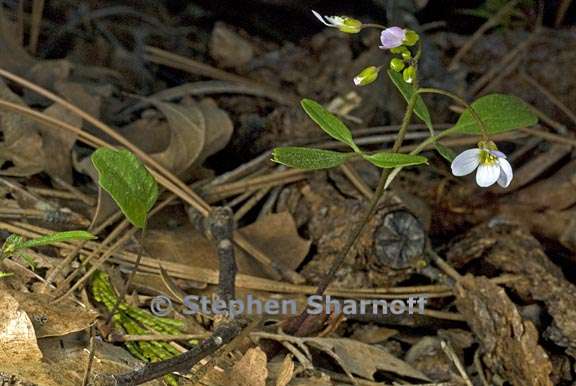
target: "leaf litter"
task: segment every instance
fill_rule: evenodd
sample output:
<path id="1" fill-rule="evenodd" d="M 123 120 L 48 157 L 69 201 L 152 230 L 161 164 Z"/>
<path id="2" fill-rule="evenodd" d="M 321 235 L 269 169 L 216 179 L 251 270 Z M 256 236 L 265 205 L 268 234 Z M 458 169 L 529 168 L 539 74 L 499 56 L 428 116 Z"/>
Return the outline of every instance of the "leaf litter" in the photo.
<path id="1" fill-rule="evenodd" d="M 511 190 L 478 192 L 471 185 L 453 182 L 440 159 L 430 158 L 434 168 L 404 173 L 375 216 L 365 236 L 337 274 L 335 286 L 343 297 L 428 294 L 430 313 L 419 317 L 321 319 L 314 321 L 311 337 L 282 335 L 283 319 L 255 328 L 241 344 L 233 343 L 227 352 L 209 357 L 216 362 L 203 378 L 217 384 L 251 385 L 410 384 L 453 384 L 570 385 L 576 381 L 571 371 L 576 357 L 575 278 L 570 270 L 575 260 L 573 113 L 576 109 L 573 82 L 574 43 L 568 28 L 549 29 L 527 39 L 525 27 L 509 26 L 474 41 L 451 73 L 444 64 L 471 37 L 447 31 L 427 31 L 432 56 L 423 74 L 423 82 L 476 95 L 510 93 L 530 102 L 543 118 L 535 131 L 501 137 L 518 171 Z M 13 6 L 3 6 L 0 18 L 0 67 L 50 90 L 114 128 L 198 192 L 233 191 L 213 203 L 233 208 L 238 232 L 272 261 L 268 266 L 238 250 L 238 287 L 265 299 L 283 296 L 300 301 L 330 268 L 351 227 L 365 206 L 364 197 L 375 189 L 374 167 L 352 163 L 352 171 L 309 172 L 295 180 L 280 173 L 261 154 L 280 144 L 335 147 L 291 100 L 313 97 L 328 106 L 339 106 L 344 96 L 354 95 L 350 106 L 331 110 L 345 118 L 354 137 L 373 145 L 391 144 L 383 128 L 371 132 L 364 129 L 384 124 L 397 125 L 404 102 L 387 81 L 379 80 L 378 86 L 356 89 L 349 79 L 368 63 L 383 55 L 370 47 L 375 36 L 352 41 L 330 31 L 306 32 L 305 40 L 279 26 L 276 38 L 262 32 L 260 24 L 239 11 L 237 24 L 194 3 L 182 12 L 195 23 L 186 23 L 161 1 L 159 16 L 154 7 L 86 9 L 72 4 L 65 26 L 53 16 L 68 8 L 58 1 L 45 5 L 38 54 L 33 56 L 22 43 L 24 23 Z M 0 279 L 0 373 L 40 385 L 81 385 L 89 356 L 90 327 L 97 331 L 92 376 L 123 373 L 143 366 L 142 359 L 131 356 L 123 339 L 144 338 L 105 326 L 106 311 L 92 299 L 90 285 L 55 303 L 53 295 L 71 285 L 66 276 L 85 269 L 87 255 L 111 255 L 105 267 L 118 291 L 132 268 L 140 246 L 134 240 L 114 247 L 116 222 L 107 223 L 118 209 L 106 192 L 99 188 L 83 133 L 94 134 L 114 147 L 118 144 L 63 106 L 13 82 L 0 80 L 0 100 L 30 108 L 84 131 L 79 135 L 42 124 L 28 116 L 2 108 L 0 112 L 1 238 L 17 233 L 28 239 L 75 227 L 61 213 L 68 211 L 92 222 L 91 230 L 98 229 L 99 240 L 34 247 L 28 254 L 39 262 L 35 267 L 16 255 L 0 262 L 0 271 L 13 274 Z M 145 239 L 143 261 L 126 301 L 146 313 L 152 296 L 166 293 L 178 305 L 174 318 L 183 320 L 180 301 L 185 294 L 214 294 L 220 268 L 213 241 L 190 223 L 185 205 L 174 199 L 151 218 Z M 438 262 L 421 250 L 410 258 L 392 256 L 382 245 L 399 245 L 412 240 L 393 226 L 398 218 L 414 219 L 401 223 L 427 240 L 461 276 L 447 280 Z M 165 338 L 180 352 L 198 347 L 201 338 L 218 324 L 210 315 L 199 315 L 182 331 L 200 338 L 163 337 L 148 331 L 153 343 Z M 430 114 L 436 122 L 454 122 L 447 102 L 425 97 L 430 111 L 416 111 L 427 125 Z M 279 7 L 293 26 L 307 19 L 306 5 L 254 0 L 248 3 Z M 273 264 L 288 268 L 306 277 L 306 287 L 288 283 L 274 275 Z M 190 374 L 180 374 L 182 384 L 204 375 L 196 366 Z M 466 138 L 440 144 L 441 148 L 475 144 Z M 72 262 L 45 283 L 63 258 Z M 111 22 L 116 14 L 128 13 L 125 24 Z M 514 58 L 515 50 L 532 53 L 521 61 Z M 428 127 L 414 125 L 413 134 L 428 132 Z M 453 356 L 445 353 L 443 341 L 455 348 Z M 84 196 L 99 200 L 97 206 L 87 205 Z M 473 127 L 476 123 L 464 116 L 462 126 Z M 282 345 L 279 351 L 269 350 L 270 341 Z M 386 91 L 387 98 L 377 97 L 378 87 Z M 562 83 L 557 81 L 558 67 L 564 71 Z M 160 201 L 170 194 L 164 185 Z M 85 11 L 86 23 L 75 21 Z M 370 10 L 382 10 L 376 1 Z"/>

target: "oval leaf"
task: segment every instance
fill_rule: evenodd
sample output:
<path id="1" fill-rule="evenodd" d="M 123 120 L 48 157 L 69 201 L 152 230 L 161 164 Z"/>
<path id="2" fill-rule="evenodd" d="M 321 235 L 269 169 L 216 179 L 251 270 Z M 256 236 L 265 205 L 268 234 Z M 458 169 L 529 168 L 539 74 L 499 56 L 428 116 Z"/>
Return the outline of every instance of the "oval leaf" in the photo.
<path id="1" fill-rule="evenodd" d="M 410 99 L 411 99 L 415 92 L 413 85 L 404 81 L 402 75 L 394 71 L 388 70 L 388 74 L 390 78 L 396 87 L 400 92 L 408 104 Z M 420 118 L 426 125 L 433 135 L 433 127 L 430 114 L 428 109 L 424 102 L 423 98 L 418 94 L 416 101 L 414 112 L 418 118 Z"/>
<path id="2" fill-rule="evenodd" d="M 322 130 L 335 139 L 348 145 L 358 153 L 359 149 L 353 141 L 352 135 L 349 129 L 341 120 L 331 113 L 318 103 L 309 99 L 303 99 L 301 102 L 302 107 L 312 120 L 319 125 Z"/>
<path id="3" fill-rule="evenodd" d="M 479 98 L 470 105 L 485 124 L 489 135 L 492 134 L 500 133 L 536 124 L 538 119 L 528 105 L 518 97 L 500 94 L 491 94 Z M 469 110 L 467 108 L 460 116 L 455 126 L 454 133 L 461 133 L 478 135 L 482 133 L 481 129 Z"/>
<path id="4" fill-rule="evenodd" d="M 456 156 L 455 152 L 451 149 L 447 147 L 439 142 L 434 142 L 434 146 L 436 150 L 441 156 L 447 160 L 447 161 L 452 162 Z"/>
<path id="5" fill-rule="evenodd" d="M 111 195 L 129 221 L 135 226 L 141 228 L 145 226 L 148 212 L 154 204 L 158 196 L 158 188 L 156 182 L 152 176 L 136 156 L 126 149 L 119 149 L 99 148 L 92 154 L 91 159 L 99 174 L 99 185 Z"/>
<path id="6" fill-rule="evenodd" d="M 288 166 L 296 168 L 310 170 L 332 168 L 340 165 L 352 156 L 352 153 L 343 153 L 320 149 L 297 147 L 282 147 L 274 149 L 272 154 L 273 156 L 272 161 Z"/>
<path id="7" fill-rule="evenodd" d="M 25 241 L 18 244 L 16 249 L 30 248 L 35 247 L 41 246 L 52 245 L 61 242 L 75 240 L 91 240 L 97 237 L 86 231 L 78 230 L 76 231 L 71 231 L 59 232 L 51 234 L 38 238 Z"/>
<path id="8" fill-rule="evenodd" d="M 370 162 L 376 166 L 382 168 L 391 168 L 409 166 L 423 164 L 428 162 L 427 158 L 422 156 L 416 155 L 405 154 L 397 153 L 381 152 L 376 154 L 368 155 L 364 155 L 363 158 Z"/>

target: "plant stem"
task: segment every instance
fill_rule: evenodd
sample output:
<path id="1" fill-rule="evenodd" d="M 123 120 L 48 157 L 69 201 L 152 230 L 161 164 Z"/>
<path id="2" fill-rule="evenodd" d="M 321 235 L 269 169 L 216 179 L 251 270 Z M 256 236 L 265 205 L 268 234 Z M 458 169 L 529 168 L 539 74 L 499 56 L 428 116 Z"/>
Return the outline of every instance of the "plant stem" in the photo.
<path id="1" fill-rule="evenodd" d="M 471 112 L 470 113 L 479 126 L 480 130 L 482 131 L 482 135 L 484 140 L 488 140 L 489 136 L 488 134 L 488 130 L 485 124 L 477 113 L 472 107 L 469 103 L 468 103 L 462 98 L 448 91 L 443 90 L 434 88 L 422 88 L 417 90 L 418 94 L 430 93 L 434 94 L 438 94 L 446 96 L 452 99 L 462 105 Z"/>
<path id="2" fill-rule="evenodd" d="M 386 182 L 392 169 L 384 169 L 381 174 L 377 188 L 369 205 L 368 211 L 353 231 L 344 248 L 343 252 L 337 259 L 332 266 L 329 272 L 319 286 L 315 295 L 322 295 L 333 280 L 336 273 L 349 254 L 352 248 L 358 239 L 376 210 L 378 204 L 385 190 Z M 410 99 L 399 131 L 392 148 L 392 152 L 395 153 L 399 150 L 406 134 L 408 126 L 411 120 L 418 94 L 414 93 Z M 417 83 L 415 78 L 413 87 L 417 88 Z"/>

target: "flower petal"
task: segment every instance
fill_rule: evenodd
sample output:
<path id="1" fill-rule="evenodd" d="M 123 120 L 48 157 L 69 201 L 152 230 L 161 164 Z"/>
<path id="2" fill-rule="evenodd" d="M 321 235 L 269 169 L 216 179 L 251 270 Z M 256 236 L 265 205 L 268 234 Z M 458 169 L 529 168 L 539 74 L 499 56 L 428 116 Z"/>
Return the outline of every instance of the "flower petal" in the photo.
<path id="1" fill-rule="evenodd" d="M 399 27 L 391 27 L 382 31 L 381 36 L 381 43 L 380 48 L 385 49 L 389 49 L 398 47 L 402 45 L 406 35 L 406 30 Z"/>
<path id="2" fill-rule="evenodd" d="M 321 14 L 314 10 L 312 10 L 312 12 L 317 19 L 321 21 L 324 25 L 331 27 L 335 26 L 333 25 L 328 23 Z"/>
<path id="3" fill-rule="evenodd" d="M 451 167 L 453 175 L 458 176 L 463 176 L 471 173 L 477 168 L 480 163 L 480 149 L 475 148 L 467 150 L 459 154 L 452 162 Z"/>
<path id="4" fill-rule="evenodd" d="M 500 175 L 497 182 L 501 187 L 506 188 L 510 185 L 511 182 L 513 177 L 513 173 L 512 168 L 510 164 L 506 159 L 500 158 L 499 160 L 499 164 L 501 171 Z"/>
<path id="5" fill-rule="evenodd" d="M 494 163 L 490 164 L 481 164 L 478 168 L 476 176 L 476 180 L 477 184 L 481 187 L 486 187 L 490 186 L 496 182 L 500 178 L 501 171 L 500 167 L 498 163 Z"/>
<path id="6" fill-rule="evenodd" d="M 498 158 L 502 158 L 506 159 L 507 158 L 505 154 L 502 152 L 498 150 L 490 150 L 490 153 Z"/>

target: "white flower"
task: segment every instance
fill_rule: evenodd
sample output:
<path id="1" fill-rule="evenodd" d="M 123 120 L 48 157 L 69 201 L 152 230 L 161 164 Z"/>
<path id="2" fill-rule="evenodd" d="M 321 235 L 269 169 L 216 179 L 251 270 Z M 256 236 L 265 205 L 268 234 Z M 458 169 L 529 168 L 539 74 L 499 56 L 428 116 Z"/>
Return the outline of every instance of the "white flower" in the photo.
<path id="1" fill-rule="evenodd" d="M 453 175 L 458 176 L 468 175 L 477 169 L 476 178 L 477 184 L 482 187 L 487 187 L 497 182 L 500 186 L 505 188 L 509 186 L 513 177 L 513 173 L 512 168 L 505 155 L 497 149 L 493 142 L 481 142 L 477 148 L 467 150 L 459 154 L 452 162 L 451 167 Z"/>
<path id="2" fill-rule="evenodd" d="M 338 28 L 341 32 L 350 33 L 358 33 L 363 28 L 362 23 L 358 20 L 344 16 L 323 16 L 316 11 L 312 10 L 312 12 L 316 18 L 322 22 L 325 25 L 329 27 Z"/>

